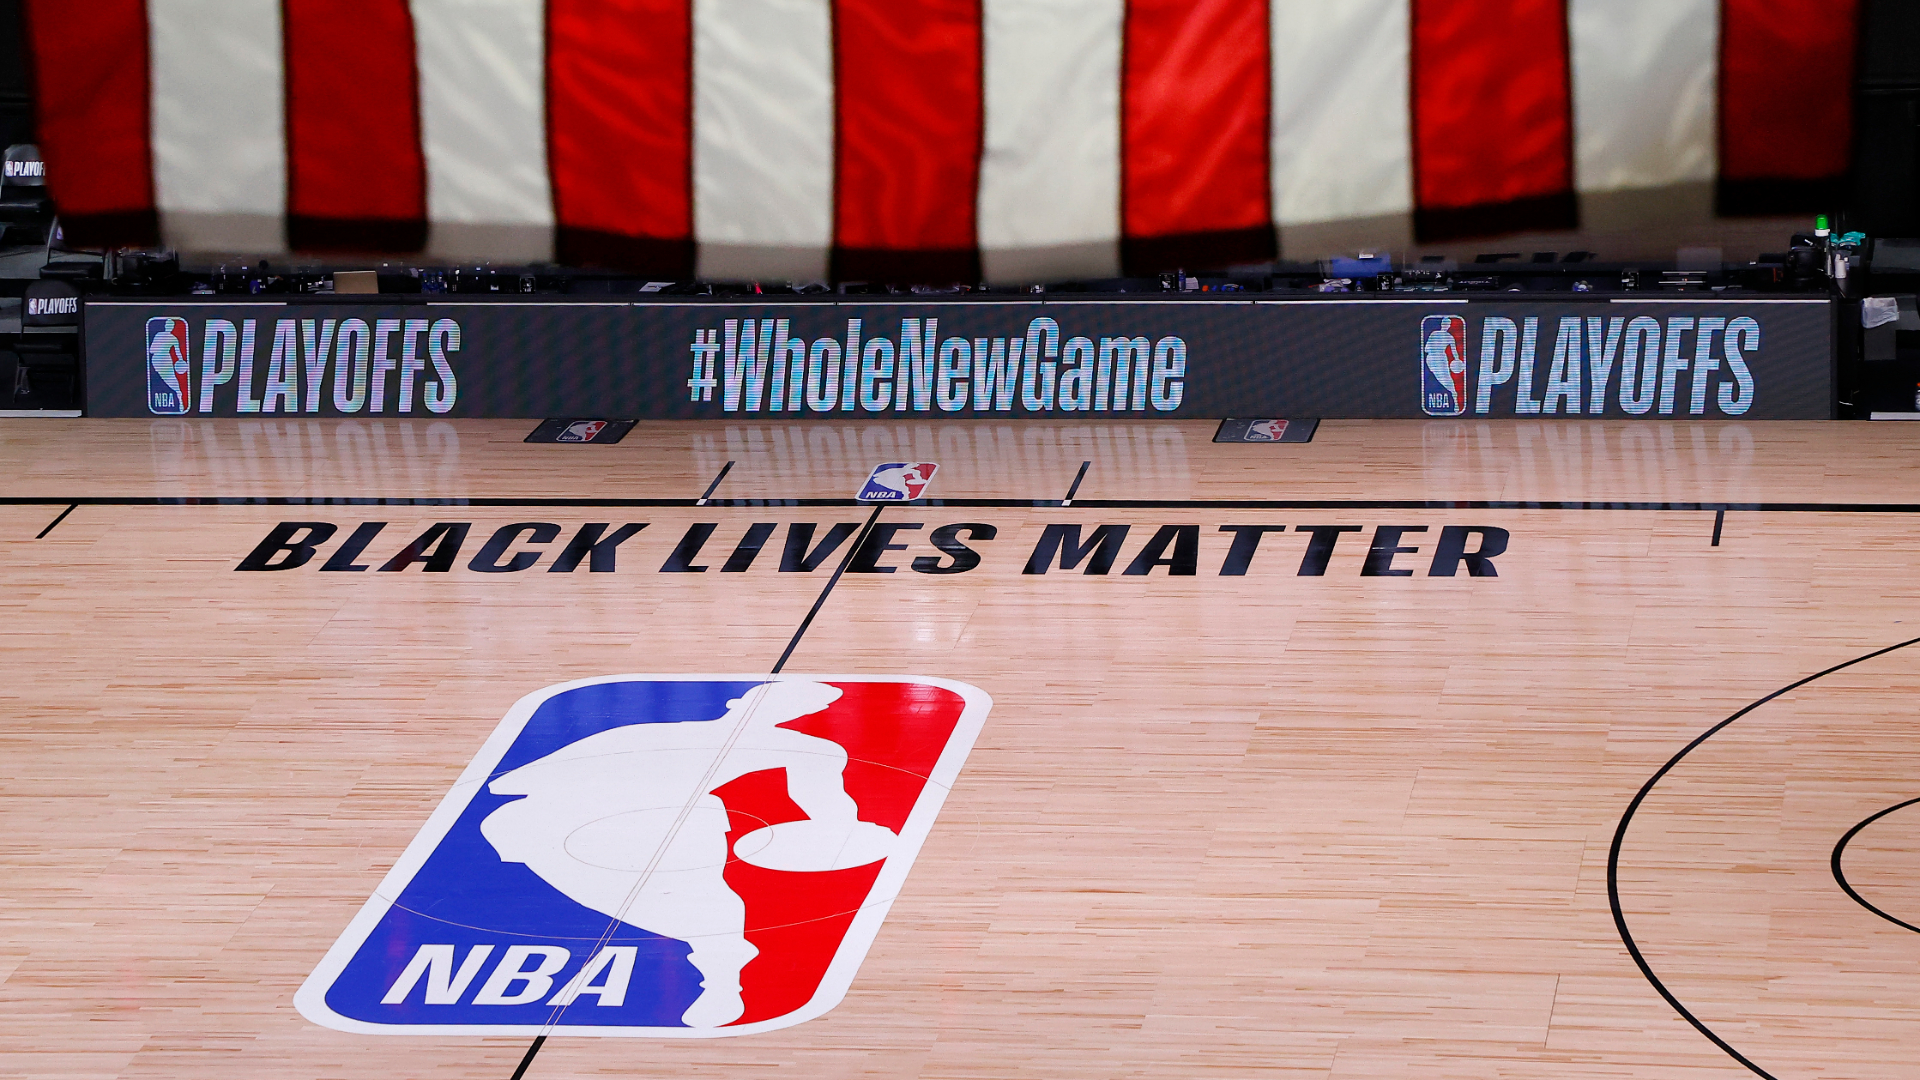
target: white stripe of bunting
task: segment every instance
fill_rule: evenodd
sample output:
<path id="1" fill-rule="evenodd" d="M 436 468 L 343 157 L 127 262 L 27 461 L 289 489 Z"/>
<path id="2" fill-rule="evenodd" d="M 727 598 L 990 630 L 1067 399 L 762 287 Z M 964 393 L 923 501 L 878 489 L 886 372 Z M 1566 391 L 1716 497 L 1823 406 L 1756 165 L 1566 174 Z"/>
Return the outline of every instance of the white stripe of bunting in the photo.
<path id="1" fill-rule="evenodd" d="M 694 226 L 699 276 L 719 280 L 818 280 L 826 277 L 833 235 L 834 149 L 834 64 L 829 0 L 694 0 Z"/>
<path id="2" fill-rule="evenodd" d="M 989 281 L 1034 281 L 1076 276 L 1109 277 L 1119 273 L 1120 72 L 1124 0 L 984 0 L 985 142 L 980 172 L 977 225 L 984 274 Z"/>
<path id="3" fill-rule="evenodd" d="M 445 257 L 537 261 L 551 259 L 553 219 L 545 133 L 544 6 L 541 0 L 412 0 L 417 49 L 423 148 L 427 165 L 427 199 L 430 222 L 429 251 Z"/>
<path id="4" fill-rule="evenodd" d="M 285 160 L 282 33 L 279 0 L 149 0 L 151 127 L 156 198 L 168 243 L 190 250 L 244 254 L 284 249 Z"/>
<path id="5" fill-rule="evenodd" d="M 1409 0 L 1271 0 L 1273 109 L 1272 170 L 1276 219 L 1287 225 L 1408 213 L 1413 205 L 1409 104 Z"/>
<path id="6" fill-rule="evenodd" d="M 1719 3 L 1715 0 L 1571 0 L 1569 12 L 1574 98 L 1576 188 L 1585 191 L 1617 190 L 1712 180 L 1716 172 L 1716 111 Z"/>

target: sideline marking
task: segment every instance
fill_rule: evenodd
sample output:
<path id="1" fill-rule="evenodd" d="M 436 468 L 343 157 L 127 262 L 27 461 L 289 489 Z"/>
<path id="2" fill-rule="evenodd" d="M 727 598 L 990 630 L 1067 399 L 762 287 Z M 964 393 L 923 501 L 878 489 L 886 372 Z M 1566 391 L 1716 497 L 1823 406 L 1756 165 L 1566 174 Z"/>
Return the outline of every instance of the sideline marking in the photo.
<path id="1" fill-rule="evenodd" d="M 1610 903 L 1617 930 L 1637 966 L 1655 989 L 1679 1015 L 1735 1060 L 1765 1080 L 1780 1080 L 1740 1053 L 1686 1008 L 1653 971 L 1627 926 L 1619 891 L 1619 862 L 1626 832 L 1639 808 L 1655 786 L 1689 754 L 1723 729 L 1759 707 L 1812 682 L 1860 663 L 1920 643 L 1919 636 L 1842 662 L 1788 684 L 1747 705 L 1698 736 L 1672 757 L 1639 789 L 1620 820 L 1609 852 L 1607 881 Z"/>
<path id="2" fill-rule="evenodd" d="M 728 460 L 720 470 L 694 505 L 703 506 L 707 505 L 711 496 L 735 464 L 735 460 Z"/>
<path id="3" fill-rule="evenodd" d="M 1058 504 L 1062 507 L 1069 507 L 1073 505 L 1074 497 L 1081 485 L 1091 465 L 1091 460 L 1085 460 L 1081 465 L 1064 499 Z"/>
<path id="4" fill-rule="evenodd" d="M 43 538 L 47 535 L 70 514 L 78 507 L 79 503 L 71 503 L 50 523 L 35 537 L 36 540 Z"/>
<path id="5" fill-rule="evenodd" d="M 1716 511 L 1711 543 L 1715 547 L 1720 546 L 1726 510 L 1723 508 Z"/>
<path id="6" fill-rule="evenodd" d="M 540 1035 L 535 1037 L 518 1066 L 512 1074 L 511 1080 L 521 1080 L 547 1039 L 547 1035 Z"/>

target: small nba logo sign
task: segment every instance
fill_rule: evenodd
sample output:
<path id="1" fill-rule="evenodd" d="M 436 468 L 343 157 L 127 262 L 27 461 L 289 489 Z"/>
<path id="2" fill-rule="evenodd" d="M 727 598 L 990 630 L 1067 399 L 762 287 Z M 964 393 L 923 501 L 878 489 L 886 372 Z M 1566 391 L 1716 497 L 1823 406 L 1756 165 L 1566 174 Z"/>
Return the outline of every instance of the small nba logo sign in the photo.
<path id="1" fill-rule="evenodd" d="M 591 442 L 598 433 L 607 426 L 607 422 L 602 420 L 584 420 L 571 423 L 556 437 L 555 442 L 573 442 L 580 443 Z"/>
<path id="2" fill-rule="evenodd" d="M 300 1013 L 321 1026 L 363 1034 L 506 1035 L 562 1034 L 694 1038 L 751 1034 L 795 1025 L 833 1009 L 848 990 L 985 719 L 991 699 L 968 684 L 915 676 L 622 675 L 553 685 L 517 702 L 294 998 Z"/>
<path id="3" fill-rule="evenodd" d="M 188 412 L 190 399 L 190 363 L 188 359 L 188 325 L 183 317 L 156 317 L 146 320 L 146 342 L 148 405 L 151 413 L 159 415 L 181 415 Z"/>
<path id="4" fill-rule="evenodd" d="M 862 502 L 903 502 L 920 499 L 938 467 L 936 463 L 883 463 L 875 466 L 856 499 Z"/>
<path id="5" fill-rule="evenodd" d="M 1289 422 L 1281 418 L 1250 421 L 1244 436 L 1245 441 L 1281 441 Z"/>
<path id="6" fill-rule="evenodd" d="M 1423 318 L 1421 328 L 1422 410 L 1431 417 L 1460 416 L 1465 412 L 1466 372 L 1466 324 L 1462 317 L 1455 315 L 1431 315 Z"/>

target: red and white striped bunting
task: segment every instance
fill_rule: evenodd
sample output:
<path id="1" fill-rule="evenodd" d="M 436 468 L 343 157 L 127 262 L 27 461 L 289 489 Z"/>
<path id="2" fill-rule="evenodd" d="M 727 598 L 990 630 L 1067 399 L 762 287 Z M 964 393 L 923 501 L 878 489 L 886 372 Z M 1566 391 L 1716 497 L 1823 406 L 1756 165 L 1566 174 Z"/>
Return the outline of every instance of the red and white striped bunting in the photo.
<path id="1" fill-rule="evenodd" d="M 1260 261 L 1274 256 L 1279 226 L 1410 215 L 1422 240 L 1574 225 L 1578 194 L 1717 182 L 1722 206 L 1737 212 L 1812 209 L 1846 171 L 1855 0 L 729 0 L 28 0 L 42 148 L 70 237 L 98 243 L 159 242 L 201 252 L 422 251 L 441 258 L 600 263 L 676 278 L 1042 281 Z"/>

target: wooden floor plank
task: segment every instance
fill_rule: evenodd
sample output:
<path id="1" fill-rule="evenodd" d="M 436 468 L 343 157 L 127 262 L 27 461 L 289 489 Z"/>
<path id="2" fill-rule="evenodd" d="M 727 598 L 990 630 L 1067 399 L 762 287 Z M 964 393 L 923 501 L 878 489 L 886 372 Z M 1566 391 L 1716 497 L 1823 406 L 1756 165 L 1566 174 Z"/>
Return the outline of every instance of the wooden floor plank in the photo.
<path id="1" fill-rule="evenodd" d="M 1271 1076 L 1343 1080 L 1751 1075 L 1677 1014 L 1636 967 L 1613 921 L 1607 859 L 1623 812 L 1659 768 L 1704 731 L 1787 683 L 1920 634 L 1920 512 L 1848 513 L 1843 504 L 1920 504 L 1920 433 L 1906 425 L 1327 421 L 1308 445 L 1214 445 L 1205 423 L 643 424 L 615 447 L 526 446 L 522 421 L 70 421 L 0 427 L 0 496 L 47 501 L 0 507 L 0 646 L 8 664 L 0 720 L 0 1073 L 27 1078 L 507 1077 L 527 1047 L 523 1039 L 347 1035 L 301 1018 L 292 996 L 517 698 L 571 679 L 627 673 L 768 672 L 817 604 L 788 673 L 925 675 L 971 683 L 994 698 L 987 725 L 843 1004 L 787 1030 L 713 1041 L 553 1037 L 528 1076 L 1048 1078 Z M 1829 863 L 1847 829 L 1920 792 L 1912 739 L 1919 646 L 1855 665 L 1754 710 L 1699 747 L 1649 792 L 1622 842 L 1618 900 L 1645 961 L 1702 1023 L 1776 1077 L 1902 1077 L 1920 1042 L 1920 938 L 1846 896 Z M 880 461 L 938 461 L 931 496 L 1003 505 L 887 507 L 893 573 L 849 572 L 820 600 L 846 545 L 808 571 L 780 570 L 792 525 L 863 524 L 866 508 L 781 503 L 848 499 Z M 1846 864 L 1861 895 L 1920 925 L 1919 805 L 1861 830 Z M 1098 500 L 1834 503 L 1827 511 L 1729 511 L 1716 548 L 1711 510 L 1098 506 Z M 32 539 L 71 499 L 121 498 L 573 499 L 578 505 L 83 505 L 44 539 Z M 1023 572 L 1051 526 L 1127 528 L 1109 573 Z M 495 531 L 523 522 L 556 526 L 534 570 L 483 574 L 470 561 Z M 1495 577 L 1430 573 L 1448 526 L 1505 531 Z M 306 566 L 262 573 L 235 569 L 282 521 L 332 525 Z M 547 572 L 557 550 L 586 526 L 644 523 L 602 571 Z M 468 526 L 448 571 L 376 569 L 442 522 Z M 963 574 L 915 573 L 937 527 L 967 523 L 981 563 Z M 591 499 L 695 500 L 731 460 L 715 498 L 767 505 L 593 507 Z M 359 573 L 320 570 L 349 534 L 379 520 Z M 749 570 L 721 569 L 756 522 L 776 526 Z M 1225 575 L 1236 532 L 1270 525 L 1242 574 Z M 1316 575 L 1304 526 L 1347 526 Z M 711 525 L 691 572 L 664 572 L 678 546 Z M 1392 562 L 1406 577 L 1362 574 L 1381 531 Z M 1171 527 L 1161 563 L 1127 574 L 1152 537 Z M 1030 505 L 1060 497 L 1089 461 L 1076 506 Z M 1191 535 L 1194 573 L 1173 575 Z"/>

